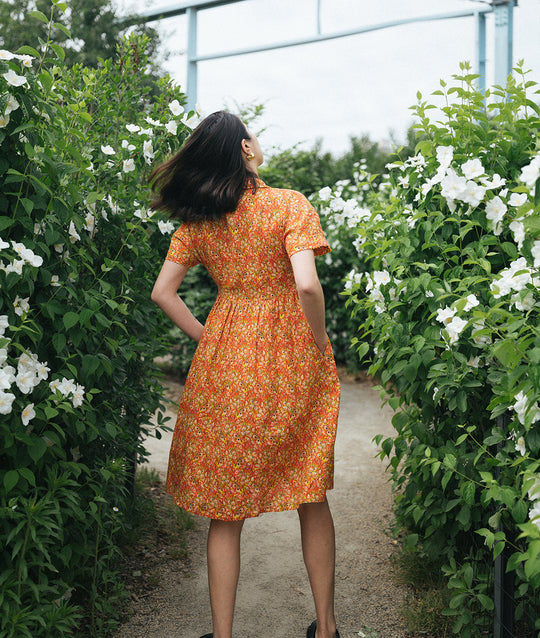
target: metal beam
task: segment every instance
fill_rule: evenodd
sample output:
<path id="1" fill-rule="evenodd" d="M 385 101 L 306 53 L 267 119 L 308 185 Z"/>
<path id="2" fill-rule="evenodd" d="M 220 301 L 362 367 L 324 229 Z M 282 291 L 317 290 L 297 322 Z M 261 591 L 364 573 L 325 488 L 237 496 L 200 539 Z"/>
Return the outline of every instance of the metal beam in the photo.
<path id="1" fill-rule="evenodd" d="M 396 20 L 360 27 L 350 30 L 342 31 L 326 34 L 321 34 L 293 40 L 247 48 L 208 54 L 200 55 L 195 58 L 196 62 L 229 57 L 296 46 L 352 36 L 357 34 L 370 32 L 417 22 L 435 21 L 449 19 L 474 16 L 478 14 L 490 13 L 493 8 L 484 8 L 473 10 L 464 10 L 447 13 Z"/>
<path id="2" fill-rule="evenodd" d="M 185 14 L 191 9 L 196 10 L 200 10 L 209 9 L 224 5 L 236 3 L 245 0 L 190 0 L 188 1 L 178 2 L 172 5 L 156 9 L 151 9 L 137 13 L 136 15 L 129 16 L 121 20 L 122 24 L 136 24 L 142 22 L 149 22 Z"/>
<path id="3" fill-rule="evenodd" d="M 512 69 L 513 47 L 513 12 L 514 0 L 499 1 L 494 4 L 495 30 L 494 83 L 501 86 L 506 86 L 507 78 L 511 73 Z"/>
<path id="4" fill-rule="evenodd" d="M 478 81 L 478 88 L 483 93 L 486 87 L 486 18 L 485 13 L 477 12 L 475 16 L 476 28 L 476 48 L 477 52 L 476 63 L 476 72 L 479 76 Z"/>

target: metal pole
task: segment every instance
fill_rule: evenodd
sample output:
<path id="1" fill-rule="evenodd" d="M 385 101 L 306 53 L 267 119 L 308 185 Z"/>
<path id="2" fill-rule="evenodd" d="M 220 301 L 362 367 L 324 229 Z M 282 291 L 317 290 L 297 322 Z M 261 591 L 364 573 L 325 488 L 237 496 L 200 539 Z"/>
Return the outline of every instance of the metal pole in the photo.
<path id="1" fill-rule="evenodd" d="M 187 9 L 188 29 L 187 64 L 187 111 L 195 110 L 197 99 L 198 82 L 197 53 L 197 9 L 192 7 Z"/>
<path id="2" fill-rule="evenodd" d="M 486 87 L 486 14 L 483 12 L 476 12 L 475 15 L 476 29 L 477 69 L 476 71 L 479 76 L 478 81 L 478 88 L 483 93 Z"/>
<path id="3" fill-rule="evenodd" d="M 511 72 L 512 68 L 512 53 L 513 37 L 512 33 L 513 21 L 513 0 L 494 0 L 493 4 L 495 24 L 495 49 L 494 62 L 495 70 L 494 83 L 501 86 L 506 86 L 508 76 Z"/>

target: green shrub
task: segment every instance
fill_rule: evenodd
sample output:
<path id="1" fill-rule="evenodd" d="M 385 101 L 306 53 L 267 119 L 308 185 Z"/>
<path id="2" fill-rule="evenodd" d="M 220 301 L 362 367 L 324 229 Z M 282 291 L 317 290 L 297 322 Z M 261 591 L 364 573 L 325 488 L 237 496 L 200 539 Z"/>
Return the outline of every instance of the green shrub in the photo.
<path id="1" fill-rule="evenodd" d="M 508 565 L 517 580 L 517 612 L 540 630 L 540 621 L 534 607 L 540 584 L 540 214 L 539 108 L 528 94 L 536 88 L 519 66 L 505 88 L 495 87 L 483 95 L 474 88 L 476 77 L 464 63 L 453 87 L 441 82 L 442 103 L 434 121 L 428 115 L 435 107 L 418 95 L 417 128 L 422 137 L 413 156 L 390 165 L 394 190 L 389 203 L 386 193 L 357 226 L 358 274 L 351 276 L 348 293 L 352 312 L 365 319 L 355 340 L 359 358 L 371 360 L 370 373 L 381 378 L 381 393 L 397 412 L 393 420 L 396 436 L 376 438 L 389 460 L 396 493 L 395 505 L 398 523 L 408 531 L 407 545 L 419 547 L 429 559 L 442 561 L 452 595 L 447 613 L 455 617 L 453 631 L 463 637 L 475 636 L 492 622 L 493 605 L 490 575 L 493 560 L 505 547 L 512 552 Z"/>
<path id="2" fill-rule="evenodd" d="M 0 288 L 0 548 L 0 635 L 12 637 L 66 635 L 100 635 L 110 630 L 114 602 L 121 594 L 115 564 L 117 557 L 116 534 L 124 524 L 134 462 L 145 455 L 142 439 L 163 398 L 153 358 L 166 352 L 162 319 L 150 300 L 150 289 L 166 252 L 172 225 L 157 215 L 149 217 L 146 177 L 153 163 L 176 149 L 188 132 L 181 106 L 185 97 L 166 77 L 151 88 L 146 80 L 145 38 L 132 37 L 121 43 L 117 60 L 103 60 L 99 69 L 63 66 L 63 50 L 49 40 L 39 51 L 30 46 L 0 54 Z M 43 14 L 35 11 L 36 19 L 49 22 Z"/>

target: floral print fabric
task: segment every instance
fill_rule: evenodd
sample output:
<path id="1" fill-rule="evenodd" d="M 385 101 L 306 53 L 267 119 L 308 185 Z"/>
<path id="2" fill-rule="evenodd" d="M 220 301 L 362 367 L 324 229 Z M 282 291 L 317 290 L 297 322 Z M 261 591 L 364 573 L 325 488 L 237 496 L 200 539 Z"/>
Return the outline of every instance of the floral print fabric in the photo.
<path id="1" fill-rule="evenodd" d="M 329 251 L 317 214 L 303 195 L 292 191 L 268 188 L 259 179 L 256 193 L 246 190 L 236 211 L 216 221 L 183 223 L 173 236 L 167 259 L 188 266 L 203 263 L 218 286 L 218 297 L 205 325 L 182 395 L 169 460 L 167 488 L 179 506 L 197 515 L 224 520 L 237 520 L 256 516 L 263 512 L 296 509 L 301 503 L 322 501 L 333 484 L 333 458 L 340 392 L 336 369 L 330 344 L 322 354 L 317 347 L 299 302 L 289 256 L 301 250 L 312 249 L 318 256 Z"/>

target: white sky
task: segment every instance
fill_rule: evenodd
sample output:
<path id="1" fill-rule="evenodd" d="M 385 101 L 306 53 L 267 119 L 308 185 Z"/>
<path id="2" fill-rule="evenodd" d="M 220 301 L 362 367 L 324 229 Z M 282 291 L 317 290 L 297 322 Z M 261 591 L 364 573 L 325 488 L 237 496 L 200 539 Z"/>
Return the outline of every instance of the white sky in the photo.
<path id="1" fill-rule="evenodd" d="M 417 89 L 427 96 L 439 87 L 439 79 L 451 80 L 452 74 L 459 72 L 459 61 L 476 59 L 475 26 L 473 17 L 450 20 L 413 24 L 319 43 L 199 63 L 198 102 L 204 115 L 231 104 L 265 103 L 265 114 L 259 124 L 267 129 L 261 137 L 262 146 L 286 148 L 300 142 L 304 148 L 310 148 L 317 138 L 323 138 L 323 148 L 337 154 L 347 150 L 350 135 L 368 134 L 373 141 L 389 140 L 390 132 L 401 141 L 412 118 L 408 107 L 415 103 Z M 198 54 L 219 52 L 313 35 L 316 31 L 316 0 L 246 0 L 235 4 L 198 12 Z M 462 0 L 322 0 L 321 30 L 328 33 L 395 19 L 442 13 L 486 4 Z M 514 9 L 514 61 L 523 58 L 533 80 L 540 82 L 540 0 L 519 0 L 519 6 Z M 164 67 L 181 86 L 185 87 L 186 73 L 187 20 L 184 15 L 151 24 L 159 27 L 166 47 L 172 54 Z M 493 83 L 493 17 L 491 13 L 487 18 L 487 82 Z M 170 7 L 176 0 L 131 0 L 129 8 Z M 116 0 L 119 7 L 126 6 L 128 0 Z"/>

